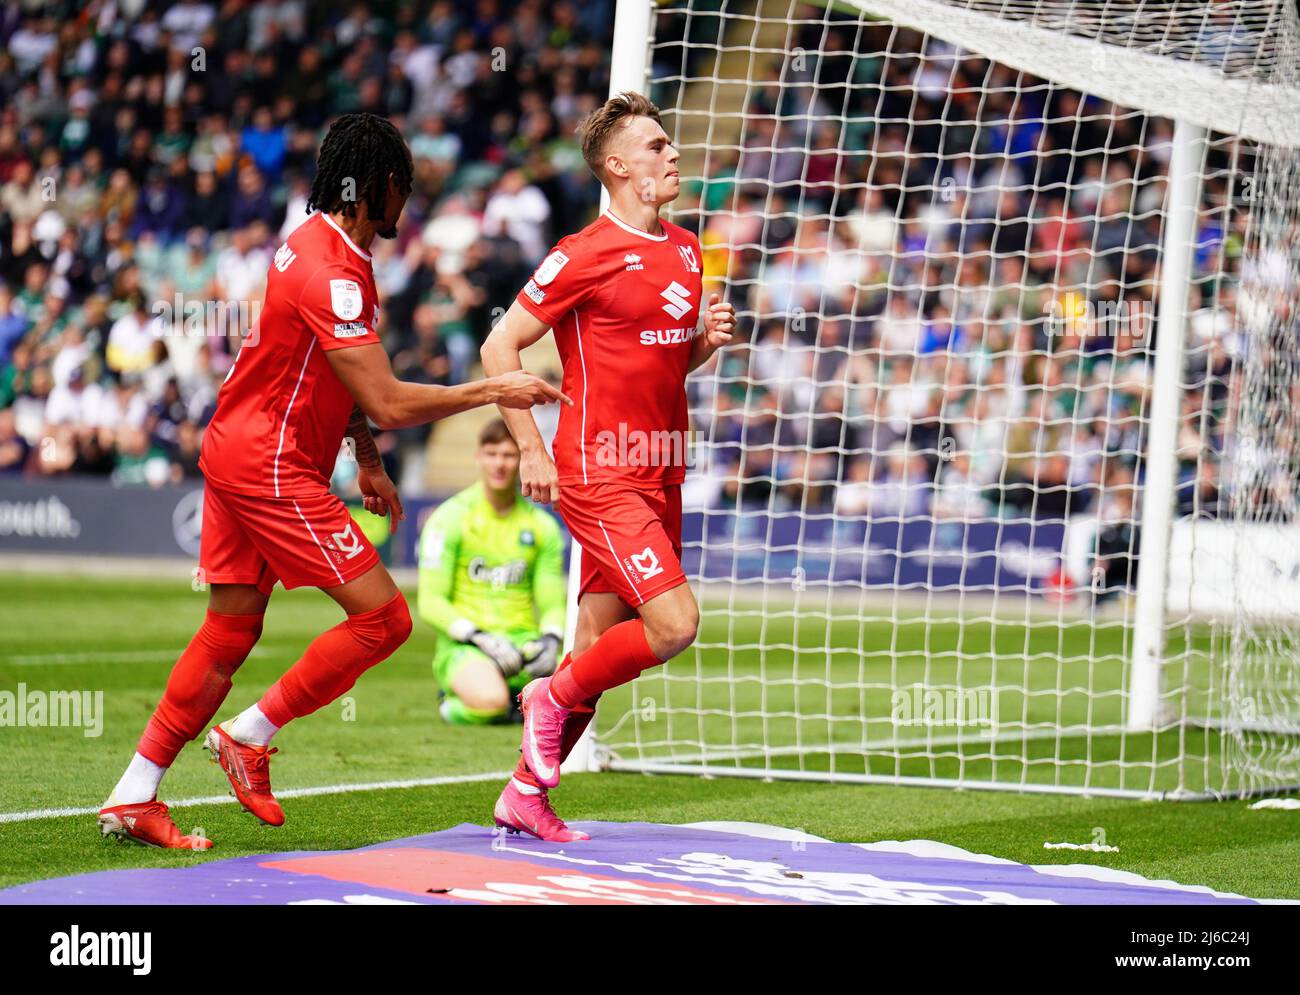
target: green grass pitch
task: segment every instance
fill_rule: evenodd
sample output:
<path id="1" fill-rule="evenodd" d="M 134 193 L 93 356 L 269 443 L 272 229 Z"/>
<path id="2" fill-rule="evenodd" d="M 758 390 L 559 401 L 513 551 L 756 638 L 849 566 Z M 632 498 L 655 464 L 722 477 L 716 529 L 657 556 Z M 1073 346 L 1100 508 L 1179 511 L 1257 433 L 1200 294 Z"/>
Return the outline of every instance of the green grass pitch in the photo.
<path id="1" fill-rule="evenodd" d="M 1101 662 L 1122 655 L 1120 630 L 1047 635 L 1003 622 L 921 630 L 837 619 L 818 625 L 761 613 L 731 617 L 707 611 L 700 653 L 612 698 L 600 722 L 623 757 L 640 742 L 647 756 L 680 755 L 691 748 L 738 749 L 766 735 L 768 743 L 831 742 L 834 747 L 790 761 L 801 766 L 944 775 L 966 762 L 967 776 L 984 776 L 977 754 L 945 757 L 941 748 L 897 762 L 857 748 L 884 735 L 873 717 L 888 713 L 887 680 L 942 682 L 959 674 L 963 684 L 1012 680 L 1001 654 L 1029 649 L 1032 659 L 1062 658 L 1048 680 L 997 704 L 1002 718 L 1074 722 L 1085 698 L 1070 689 L 1111 679 Z M 840 841 L 930 839 L 1027 863 L 1091 863 L 1257 897 L 1300 899 L 1300 837 L 1294 812 L 1255 812 L 1242 801 L 1177 803 L 929 788 L 603 773 L 567 777 L 554 799 L 566 819 L 673 822 L 725 820 L 777 823 Z M 0 727 L 0 814 L 98 806 L 115 782 L 165 684 L 172 661 L 202 619 L 206 597 L 181 580 L 118 580 L 3 574 L 0 583 L 0 689 L 103 691 L 103 734 L 88 738 L 80 728 Z M 288 799 L 284 828 L 263 827 L 233 804 L 201 804 L 173 810 L 183 831 L 200 826 L 218 845 L 205 854 L 161 852 L 101 840 L 91 815 L 0 821 L 0 885 L 116 867 L 168 865 L 265 852 L 355 847 L 468 822 L 488 825 L 499 782 L 477 780 L 429 787 L 359 791 Z M 432 633 L 418 621 L 414 636 L 394 657 L 365 676 L 347 698 L 284 730 L 272 775 L 278 790 L 506 771 L 517 757 L 518 727 L 450 728 L 440 722 L 430 666 Z M 238 676 L 223 717 L 255 700 L 316 633 L 339 620 L 339 610 L 319 591 L 276 592 L 261 642 Z M 223 795 L 226 781 L 196 745 L 186 748 L 164 784 L 163 800 Z M 1092 765 L 1098 786 L 1125 775 L 1123 766 L 1106 766 L 1106 740 L 1089 739 L 1076 767 L 1031 763 L 999 770 L 1002 778 L 1070 781 Z M 1089 842 L 1099 827 L 1118 854 L 1043 849 L 1044 842 Z M 1124 757 L 1162 756 L 1166 744 L 1128 741 Z M 858 649 L 891 646 L 896 674 Z M 729 663 L 719 647 L 724 641 L 747 646 Z M 647 698 L 660 710 L 647 717 Z"/>

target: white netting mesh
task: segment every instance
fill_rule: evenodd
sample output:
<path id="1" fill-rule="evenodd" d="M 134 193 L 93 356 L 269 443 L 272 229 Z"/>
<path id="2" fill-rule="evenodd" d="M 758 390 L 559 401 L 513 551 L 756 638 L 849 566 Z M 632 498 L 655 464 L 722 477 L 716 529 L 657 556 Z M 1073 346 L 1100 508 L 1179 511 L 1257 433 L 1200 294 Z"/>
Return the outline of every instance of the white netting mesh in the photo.
<path id="1" fill-rule="evenodd" d="M 669 216 L 701 233 L 707 283 L 737 305 L 746 337 L 691 379 L 692 416 L 704 442 L 687 489 L 686 559 L 704 614 L 695 648 L 601 705 L 599 742 L 614 766 L 816 777 L 878 778 L 1151 794 L 1227 793 L 1300 782 L 1296 752 L 1297 654 L 1290 617 L 1261 622 L 1268 597 L 1284 602 L 1252 552 L 1262 543 L 1278 553 L 1276 571 L 1300 598 L 1296 353 L 1298 101 L 1295 10 L 1277 3 L 1013 3 L 862 0 L 833 9 L 779 0 L 692 0 L 658 7 L 650 49 L 651 91 L 681 152 L 685 191 Z M 1140 561 L 1159 289 L 1174 127 L 1164 115 L 1189 109 L 1210 132 L 1197 147 L 1199 196 L 1179 397 L 1166 653 L 1154 731 L 1132 730 L 1133 581 Z"/>

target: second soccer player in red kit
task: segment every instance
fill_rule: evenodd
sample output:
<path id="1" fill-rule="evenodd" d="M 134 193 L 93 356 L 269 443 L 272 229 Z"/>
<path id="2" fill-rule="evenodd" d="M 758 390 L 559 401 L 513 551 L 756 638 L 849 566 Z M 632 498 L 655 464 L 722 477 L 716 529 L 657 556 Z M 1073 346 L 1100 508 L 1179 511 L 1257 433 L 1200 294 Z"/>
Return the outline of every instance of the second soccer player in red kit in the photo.
<path id="1" fill-rule="evenodd" d="M 553 328 L 563 364 L 563 390 L 575 403 L 562 411 L 551 461 L 529 410 L 502 410 L 521 452 L 520 477 L 524 495 L 556 506 L 583 553 L 577 627 L 573 650 L 553 676 L 530 683 L 520 697 L 524 718 L 522 758 L 494 808 L 496 824 L 556 842 L 587 839 L 557 818 L 546 793 L 559 782 L 560 766 L 591 720 L 599 695 L 676 656 L 694 641 L 700 613 L 681 566 L 681 492 L 689 427 L 684 378 L 730 340 L 735 326 L 734 308 L 714 295 L 702 310 L 701 247 L 693 233 L 659 218 L 660 209 L 679 194 L 678 154 L 662 126 L 658 109 L 642 95 L 628 92 L 612 98 L 585 120 L 580 129 L 585 161 L 610 194 L 609 209 L 583 230 L 558 242 L 482 346 L 484 370 L 497 376 L 521 369 L 519 352 Z"/>
<path id="2" fill-rule="evenodd" d="M 240 804 L 268 825 L 280 825 L 285 817 L 270 788 L 270 740 L 281 727 L 334 701 L 405 641 L 412 627 L 405 599 L 341 500 L 329 491 L 329 480 L 345 435 L 353 440 L 365 508 L 397 523 L 404 517 L 401 502 L 378 457 L 366 418 L 385 429 L 417 425 L 491 402 L 515 410 L 568 398 L 540 379 L 519 371 L 450 388 L 397 381 L 376 331 L 380 309 L 368 248 L 375 237 L 392 238 L 412 187 L 413 161 L 405 142 L 390 122 L 371 114 L 348 114 L 336 119 L 321 145 L 309 206 L 316 212 L 287 238 L 269 267 L 264 307 L 218 395 L 216 411 L 204 434 L 200 465 L 206 479 L 199 565 L 210 592 L 206 619 L 177 662 L 129 766 L 98 815 L 102 832 L 157 846 L 207 848 L 211 840 L 182 835 L 157 797 L 158 785 L 184 744 L 203 733 L 232 688 L 231 678 L 257 643 L 272 587 L 319 586 L 347 613 L 344 621 L 320 635 L 255 705 L 209 730 L 204 743 L 226 774 Z"/>

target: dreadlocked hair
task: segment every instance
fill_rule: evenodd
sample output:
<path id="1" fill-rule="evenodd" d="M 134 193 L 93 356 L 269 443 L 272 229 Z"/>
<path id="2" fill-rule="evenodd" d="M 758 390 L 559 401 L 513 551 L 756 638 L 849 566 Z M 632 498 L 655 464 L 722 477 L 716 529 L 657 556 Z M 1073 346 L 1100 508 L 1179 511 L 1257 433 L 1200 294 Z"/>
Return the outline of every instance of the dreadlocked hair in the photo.
<path id="1" fill-rule="evenodd" d="M 370 113 L 350 113 L 338 117 L 330 127 L 321 145 L 307 207 L 309 212 L 318 209 L 327 213 L 338 211 L 349 217 L 354 217 L 357 203 L 364 199 L 368 207 L 369 218 L 382 218 L 389 174 L 394 176 L 399 190 L 410 191 L 413 179 L 413 160 L 407 144 L 395 126 L 386 119 Z"/>

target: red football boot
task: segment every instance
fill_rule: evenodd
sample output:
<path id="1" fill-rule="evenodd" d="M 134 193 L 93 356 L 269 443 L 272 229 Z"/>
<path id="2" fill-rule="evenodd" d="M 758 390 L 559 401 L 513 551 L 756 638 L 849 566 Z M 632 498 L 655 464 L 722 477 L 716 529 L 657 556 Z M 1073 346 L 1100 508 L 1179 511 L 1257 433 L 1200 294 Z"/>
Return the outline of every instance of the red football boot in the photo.
<path id="1" fill-rule="evenodd" d="M 97 820 L 103 836 L 113 836 L 119 840 L 128 840 L 152 847 L 201 850 L 213 847 L 213 841 L 201 835 L 183 835 L 171 818 L 166 805 L 155 798 L 147 802 L 118 805 L 101 809 Z"/>
<path id="2" fill-rule="evenodd" d="M 272 794 L 269 775 L 269 756 L 279 751 L 274 748 L 252 746 L 236 742 L 219 724 L 209 732 L 203 746 L 211 752 L 213 762 L 218 763 L 228 777 L 236 798 L 246 810 L 268 825 L 281 826 L 285 820 L 283 810 Z"/>

